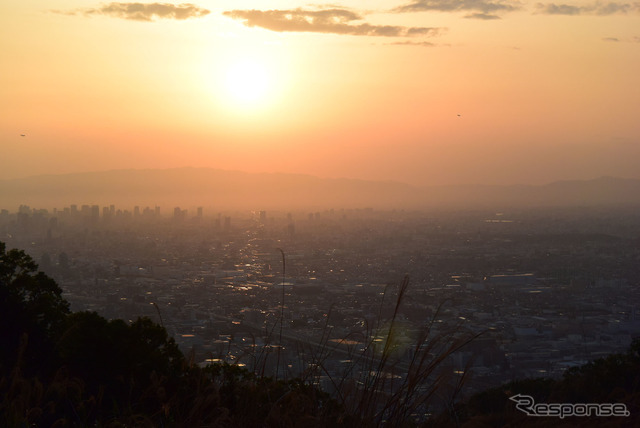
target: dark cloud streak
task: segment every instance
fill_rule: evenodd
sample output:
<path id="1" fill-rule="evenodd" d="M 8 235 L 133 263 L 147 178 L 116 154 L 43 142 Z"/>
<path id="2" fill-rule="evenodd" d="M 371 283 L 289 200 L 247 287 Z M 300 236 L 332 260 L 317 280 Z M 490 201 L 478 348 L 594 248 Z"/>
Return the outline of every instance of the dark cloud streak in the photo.
<path id="1" fill-rule="evenodd" d="M 441 32 L 441 28 L 421 27 L 410 27 L 383 25 L 374 25 L 366 23 L 352 23 L 363 19 L 357 13 L 343 9 L 330 9 L 314 11 L 296 9 L 292 10 L 235 10 L 224 12 L 224 15 L 237 20 L 241 20 L 246 27 L 258 27 L 278 32 L 308 32 L 366 36 L 398 37 L 435 36 Z"/>
<path id="2" fill-rule="evenodd" d="M 414 0 L 413 2 L 394 9 L 393 12 L 414 12 L 435 11 L 446 12 L 469 11 L 475 11 L 479 13 L 467 16 L 473 18 L 487 19 L 487 17 L 493 17 L 489 19 L 494 19 L 495 13 L 508 12 L 519 10 L 522 6 L 519 1 L 490 0 Z"/>
<path id="3" fill-rule="evenodd" d="M 410 46 L 430 47 L 434 47 L 441 46 L 427 41 L 401 41 L 390 43 L 391 45 Z"/>
<path id="4" fill-rule="evenodd" d="M 465 18 L 472 19 L 488 20 L 492 20 L 501 19 L 499 16 L 490 14 L 480 13 L 476 13 L 465 16 Z"/>
<path id="5" fill-rule="evenodd" d="M 538 13 L 553 15 L 568 15 L 572 16 L 581 15 L 595 15 L 606 16 L 616 14 L 625 14 L 631 12 L 640 10 L 640 5 L 637 3 L 632 4 L 611 2 L 607 3 L 600 3 L 598 2 L 591 5 L 583 6 L 579 6 L 567 4 L 563 4 L 547 3 L 549 4 L 538 3 L 536 6 Z"/>
<path id="6" fill-rule="evenodd" d="M 210 13 L 210 11 L 188 3 L 176 5 L 165 3 L 127 3 L 113 2 L 97 8 L 89 9 L 83 9 L 79 11 L 85 15 L 102 15 L 129 20 L 144 21 L 148 22 L 153 21 L 157 18 L 162 19 L 167 19 L 184 20 L 204 16 Z"/>

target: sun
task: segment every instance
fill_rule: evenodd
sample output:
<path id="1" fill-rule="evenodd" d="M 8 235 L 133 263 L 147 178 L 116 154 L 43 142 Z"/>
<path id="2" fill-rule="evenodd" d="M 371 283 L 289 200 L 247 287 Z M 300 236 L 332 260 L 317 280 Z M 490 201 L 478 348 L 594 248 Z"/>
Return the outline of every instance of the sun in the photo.
<path id="1" fill-rule="evenodd" d="M 249 44 L 245 41 L 231 39 L 231 43 L 220 47 L 215 55 L 205 54 L 196 73 L 202 76 L 198 79 L 199 85 L 195 89 L 199 95 L 225 117 L 229 119 L 251 116 L 267 117 L 279 111 L 286 105 L 291 94 L 292 70 L 288 55 L 282 45 L 262 43 Z"/>
<path id="2" fill-rule="evenodd" d="M 265 102 L 269 94 L 270 87 L 272 83 L 272 77 L 268 68 L 265 64 L 252 58 L 240 58 L 229 64 L 225 77 L 224 84 L 229 97 L 236 103 L 243 104 L 252 105 Z"/>

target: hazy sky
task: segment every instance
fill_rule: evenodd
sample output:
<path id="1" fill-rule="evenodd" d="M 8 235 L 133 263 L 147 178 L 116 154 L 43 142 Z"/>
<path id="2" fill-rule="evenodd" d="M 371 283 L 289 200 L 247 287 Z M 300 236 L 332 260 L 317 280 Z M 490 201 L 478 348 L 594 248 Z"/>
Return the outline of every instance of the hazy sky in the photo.
<path id="1" fill-rule="evenodd" d="M 192 3 L 136 3 L 81 0 L 11 0 L 0 2 L 0 179 L 42 174 L 130 168 L 209 167 L 256 172 L 293 172 L 320 176 L 402 181 L 414 184 L 505 183 L 541 184 L 561 179 L 585 179 L 608 175 L 640 178 L 640 4 L 636 1 L 584 1 L 422 0 L 344 1 L 318 4 L 289 1 L 200 0 Z"/>

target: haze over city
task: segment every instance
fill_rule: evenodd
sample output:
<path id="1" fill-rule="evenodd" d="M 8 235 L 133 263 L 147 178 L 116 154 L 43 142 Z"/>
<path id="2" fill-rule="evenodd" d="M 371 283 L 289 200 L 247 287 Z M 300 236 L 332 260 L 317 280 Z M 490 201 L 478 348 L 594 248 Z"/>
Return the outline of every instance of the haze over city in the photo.
<path id="1" fill-rule="evenodd" d="M 187 1 L 19 0 L 0 3 L 0 426 L 240 426 L 448 427 L 457 426 L 640 426 L 640 98 L 640 3 L 621 0 L 346 0 L 328 3 L 303 3 L 290 0 Z"/>
<path id="2" fill-rule="evenodd" d="M 421 186 L 460 184 L 541 185 L 568 179 L 588 180 L 603 176 L 638 178 L 640 87 L 636 82 L 640 61 L 640 16 L 637 3 L 572 1 L 566 3 L 487 0 L 475 2 L 404 0 L 378 2 L 346 1 L 330 5 L 277 1 L 196 2 L 187 4 L 25 0 L 0 4 L 1 95 L 0 100 L 0 179 L 120 169 L 202 167 L 258 173 L 302 173 L 324 178 L 344 178 L 399 182 Z"/>

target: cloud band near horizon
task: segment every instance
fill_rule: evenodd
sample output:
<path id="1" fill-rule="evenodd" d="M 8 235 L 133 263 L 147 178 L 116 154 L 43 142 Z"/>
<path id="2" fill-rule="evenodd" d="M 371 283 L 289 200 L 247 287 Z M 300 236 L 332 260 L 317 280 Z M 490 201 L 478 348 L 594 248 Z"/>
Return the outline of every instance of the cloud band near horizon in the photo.
<path id="1" fill-rule="evenodd" d="M 549 4 L 537 3 L 536 7 L 538 13 L 552 15 L 596 15 L 605 16 L 617 14 L 626 14 L 635 11 L 640 11 L 640 3 L 619 3 L 613 2 L 603 3 L 597 2 L 590 5 L 579 5 L 548 3 Z"/>
<path id="2" fill-rule="evenodd" d="M 493 0 L 414 0 L 413 2 L 397 7 L 392 11 L 399 13 L 432 11 L 445 12 L 457 12 L 462 11 L 471 12 L 465 17 L 472 18 L 489 20 L 492 19 L 499 19 L 498 13 L 510 12 L 522 9 L 522 5 L 519 1 Z"/>
<path id="3" fill-rule="evenodd" d="M 314 11 L 299 9 L 291 10 L 235 10 L 224 12 L 225 16 L 242 21 L 245 26 L 252 27 L 258 27 L 277 32 L 308 32 L 366 36 L 399 37 L 411 37 L 418 36 L 433 37 L 439 35 L 443 30 L 442 28 L 428 27 L 409 27 L 385 25 L 374 25 L 366 23 L 357 24 L 352 22 L 362 20 L 361 16 L 351 11 L 343 9 L 330 9 Z"/>
<path id="4" fill-rule="evenodd" d="M 168 19 L 183 20 L 200 17 L 207 15 L 211 12 L 206 9 L 198 7 L 193 4 L 185 3 L 177 5 L 166 3 L 131 3 L 113 2 L 97 8 L 82 9 L 77 11 L 85 15 L 103 15 L 122 19 L 151 22 L 157 19 Z"/>

